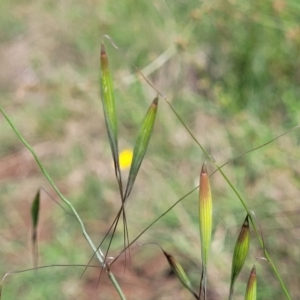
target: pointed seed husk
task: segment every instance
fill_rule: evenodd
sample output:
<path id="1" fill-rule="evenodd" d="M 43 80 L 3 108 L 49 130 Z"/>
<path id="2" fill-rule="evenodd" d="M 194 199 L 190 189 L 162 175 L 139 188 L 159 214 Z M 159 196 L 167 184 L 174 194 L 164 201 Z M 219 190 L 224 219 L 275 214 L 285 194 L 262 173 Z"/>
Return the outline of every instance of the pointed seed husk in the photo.
<path id="1" fill-rule="evenodd" d="M 211 241 L 212 227 L 212 201 L 211 190 L 209 181 L 209 177 L 207 171 L 205 163 L 204 163 L 201 170 L 200 176 L 199 199 L 199 220 L 200 236 L 201 242 L 202 262 L 207 266 L 208 258 L 208 254 L 210 246 Z"/>
<path id="2" fill-rule="evenodd" d="M 237 240 L 234 249 L 233 257 L 232 262 L 231 274 L 230 295 L 232 295 L 234 288 L 234 284 L 243 266 L 247 256 L 249 250 L 250 240 L 250 234 L 249 219 L 248 215 L 247 215 L 242 226 Z"/>
<path id="3" fill-rule="evenodd" d="M 256 300 L 257 296 L 257 281 L 256 272 L 256 268 L 255 264 L 254 264 L 249 277 L 247 286 L 245 296 L 245 300 Z"/>
<path id="4" fill-rule="evenodd" d="M 39 189 L 32 203 L 31 208 L 31 216 L 33 228 L 33 231 L 36 231 L 37 229 L 39 217 L 40 203 L 40 189 Z"/>
<path id="5" fill-rule="evenodd" d="M 133 156 L 127 184 L 125 192 L 124 201 L 128 198 L 132 189 L 140 167 L 147 150 L 152 133 L 155 121 L 157 111 L 158 103 L 158 97 L 156 97 L 151 104 L 145 116 L 136 141 L 133 153 Z"/>
<path id="6" fill-rule="evenodd" d="M 113 83 L 109 68 L 108 58 L 105 49 L 103 42 L 101 48 L 101 53 L 100 57 L 101 63 L 101 71 L 100 84 L 101 96 L 107 132 L 115 166 L 116 174 L 120 173 L 119 161 L 118 144 L 118 123 L 117 121 L 116 110 L 114 92 Z"/>
<path id="7" fill-rule="evenodd" d="M 199 196 L 199 224 L 201 245 L 202 267 L 202 271 L 199 296 L 204 294 L 204 299 L 206 299 L 207 270 L 208 256 L 211 242 L 212 228 L 212 199 L 208 173 L 205 162 L 202 167 L 200 175 Z"/>
<path id="8" fill-rule="evenodd" d="M 163 252 L 168 261 L 169 264 L 176 277 L 178 278 L 185 288 L 187 288 L 198 300 L 198 296 L 193 289 L 190 281 L 187 275 L 182 267 L 178 261 L 171 255 L 163 250 Z"/>

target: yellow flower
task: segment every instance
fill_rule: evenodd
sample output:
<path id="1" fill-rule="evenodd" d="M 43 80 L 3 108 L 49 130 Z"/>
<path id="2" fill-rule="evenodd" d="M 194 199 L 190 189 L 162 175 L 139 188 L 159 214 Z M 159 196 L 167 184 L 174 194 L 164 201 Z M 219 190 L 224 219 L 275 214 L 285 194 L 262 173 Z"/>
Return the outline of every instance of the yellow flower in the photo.
<path id="1" fill-rule="evenodd" d="M 124 149 L 124 150 L 120 152 L 119 157 L 119 162 L 121 171 L 122 170 L 128 169 L 131 165 L 133 156 L 133 151 L 130 149 Z"/>

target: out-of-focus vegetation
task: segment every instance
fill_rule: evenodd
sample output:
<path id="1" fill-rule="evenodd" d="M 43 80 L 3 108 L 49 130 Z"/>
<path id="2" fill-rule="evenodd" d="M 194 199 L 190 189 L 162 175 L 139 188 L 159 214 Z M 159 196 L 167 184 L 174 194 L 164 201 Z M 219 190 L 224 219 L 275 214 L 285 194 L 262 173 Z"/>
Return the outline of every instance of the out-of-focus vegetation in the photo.
<path id="1" fill-rule="evenodd" d="M 143 117 L 156 92 L 136 73 L 136 66 L 154 83 L 155 87 L 167 96 L 184 122 L 219 164 L 268 141 L 299 123 L 300 109 L 299 95 L 300 5 L 297 0 L 233 1 L 132 1 L 78 1 L 5 1 L 0 1 L 0 80 L 1 104 L 37 152 L 57 184 L 79 212 L 96 244 L 103 238 L 120 206 L 99 94 L 99 54 L 101 41 L 105 41 L 114 79 L 122 149 L 133 147 Z M 299 298 L 299 227 L 300 199 L 299 129 L 260 149 L 243 156 L 226 166 L 224 170 L 254 212 L 263 232 L 266 244 L 293 299 Z M 126 210 L 131 239 L 173 203 L 197 185 L 200 169 L 205 157 L 167 105 L 161 100 L 153 136 Z M 0 146 L 0 198 L 1 274 L 31 267 L 30 230 L 30 205 L 40 185 L 56 197 L 30 157 L 1 116 Z M 2 299 L 22 298 L 27 299 L 116 299 L 116 293 L 105 280 L 95 291 L 99 271 L 88 271 L 80 280 L 81 268 L 53 268 L 42 271 L 25 273 L 9 277 L 4 284 Z M 231 260 L 234 242 L 245 216 L 242 205 L 217 172 L 211 179 L 214 208 L 214 222 L 211 257 L 208 267 L 210 299 L 224 299 L 224 292 L 229 290 Z M 140 242 L 156 242 L 177 255 L 195 285 L 199 283 L 201 261 L 197 219 L 198 195 L 193 193 L 140 238 Z M 86 264 L 92 254 L 81 234 L 74 219 L 53 202 L 46 193 L 42 194 L 39 236 L 40 264 Z M 116 270 L 128 299 L 173 299 L 174 294 L 188 297 L 176 281 L 167 277 L 168 267 L 159 249 L 152 245 L 146 245 L 132 250 L 132 269 L 124 274 L 121 262 Z M 284 299 L 283 294 L 267 263 L 257 266 L 259 299 Z M 250 270 L 256 258 L 263 255 L 253 235 L 247 263 L 236 283 L 235 299 L 242 299 Z M 115 256 L 124 244 L 121 226 L 117 231 L 111 255 Z M 119 48 L 115 49 L 103 35 L 108 35 Z M 208 165 L 209 172 L 213 171 L 213 165 Z"/>

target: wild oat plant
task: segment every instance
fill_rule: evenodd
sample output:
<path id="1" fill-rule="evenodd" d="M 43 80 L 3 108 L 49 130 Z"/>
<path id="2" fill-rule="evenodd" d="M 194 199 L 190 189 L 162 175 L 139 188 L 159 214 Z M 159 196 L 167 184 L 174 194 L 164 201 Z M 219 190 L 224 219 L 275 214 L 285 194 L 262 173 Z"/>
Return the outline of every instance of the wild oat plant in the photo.
<path id="1" fill-rule="evenodd" d="M 253 236 L 260 245 L 263 255 L 254 259 L 253 266 L 248 279 L 244 293 L 245 300 L 253 300 L 257 298 L 257 283 L 256 266 L 259 261 L 267 261 L 261 265 L 273 271 L 274 276 L 273 280 L 279 283 L 286 299 L 291 299 L 289 292 L 265 244 L 262 230 L 253 212 L 249 210 L 244 198 L 238 191 L 223 170 L 224 166 L 234 159 L 222 165 L 218 164 L 195 137 L 183 121 L 167 97 L 160 93 L 156 88 L 142 73 L 138 71 L 145 80 L 156 92 L 157 96 L 150 104 L 139 130 L 133 152 L 129 150 L 120 153 L 118 145 L 118 122 L 114 92 L 113 80 L 109 68 L 108 57 L 103 43 L 101 49 L 101 71 L 100 82 L 101 96 L 107 134 L 112 156 L 114 168 L 120 199 L 118 212 L 106 235 L 100 244 L 96 244 L 88 234 L 80 216 L 70 201 L 65 198 L 50 176 L 32 147 L 24 138 L 4 109 L 0 107 L 1 112 L 19 139 L 31 153 L 43 173 L 63 203 L 69 208 L 69 212 L 75 217 L 88 244 L 99 262 L 98 266 L 91 265 L 92 257 L 88 264 L 76 266 L 85 269 L 93 267 L 99 269 L 98 284 L 101 276 L 107 276 L 116 291 L 120 299 L 127 299 L 126 293 L 111 270 L 113 265 L 121 256 L 125 257 L 124 276 L 126 276 L 126 269 L 131 261 L 131 248 L 138 243 L 141 236 L 167 213 L 194 191 L 199 189 L 199 197 L 194 199 L 199 203 L 198 216 L 200 240 L 199 247 L 199 260 L 202 266 L 199 270 L 199 284 L 194 286 L 178 259 L 159 245 L 171 270 L 178 280 L 178 284 L 182 284 L 193 298 L 204 300 L 210 299 L 210 279 L 208 261 L 214 258 L 210 256 L 213 223 L 218 221 L 213 214 L 213 188 L 210 184 L 210 177 L 218 171 L 225 181 L 236 195 L 244 209 L 243 222 L 235 243 L 232 247 L 231 279 L 228 285 L 228 290 L 224 291 L 224 298 L 234 299 L 234 289 L 237 284 L 238 277 L 243 267 L 249 251 L 250 241 L 250 230 L 254 232 Z M 166 211 L 162 213 L 134 239 L 130 240 L 126 212 L 126 206 L 145 155 L 151 138 L 160 101 L 165 101 L 170 109 L 170 113 L 174 113 L 176 117 L 206 157 L 206 162 L 199 162 L 200 177 L 198 186 L 177 201 Z M 25 272 L 37 272 L 42 268 L 53 268 L 57 265 L 45 266 L 40 266 L 38 260 L 38 230 L 40 211 L 40 198 L 41 190 L 39 188 L 31 207 L 32 230 L 31 241 L 34 266 L 30 269 L 9 272 L 3 276 L 1 287 L 1 299 L 11 299 L 10 295 L 6 295 L 5 289 L 7 277 Z M 124 247 L 120 253 L 111 260 L 110 255 L 110 246 L 120 219 L 123 221 L 123 239 Z M 121 169 L 124 164 L 131 167 L 126 181 L 123 177 Z M 215 167 L 215 171 L 209 174 L 207 164 Z M 247 152 L 251 152 L 272 142 L 275 139 Z M 101 294 L 101 285 L 95 288 L 95 293 Z M 109 240 L 105 249 L 103 242 Z"/>

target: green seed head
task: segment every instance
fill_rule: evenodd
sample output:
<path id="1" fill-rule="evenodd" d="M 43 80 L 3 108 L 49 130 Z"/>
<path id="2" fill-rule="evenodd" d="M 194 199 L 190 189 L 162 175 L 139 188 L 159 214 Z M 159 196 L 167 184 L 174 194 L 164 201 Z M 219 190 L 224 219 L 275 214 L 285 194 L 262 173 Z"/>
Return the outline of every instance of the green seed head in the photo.
<path id="1" fill-rule="evenodd" d="M 247 215 L 244 222 L 242 226 L 237 240 L 235 245 L 232 262 L 231 277 L 230 295 L 232 295 L 235 281 L 239 274 L 243 266 L 248 253 L 250 241 L 250 233 L 248 215 Z"/>
<path id="2" fill-rule="evenodd" d="M 256 272 L 256 268 L 254 264 L 249 277 L 247 286 L 245 296 L 245 300 L 256 300 L 257 294 L 257 283 Z"/>

